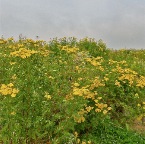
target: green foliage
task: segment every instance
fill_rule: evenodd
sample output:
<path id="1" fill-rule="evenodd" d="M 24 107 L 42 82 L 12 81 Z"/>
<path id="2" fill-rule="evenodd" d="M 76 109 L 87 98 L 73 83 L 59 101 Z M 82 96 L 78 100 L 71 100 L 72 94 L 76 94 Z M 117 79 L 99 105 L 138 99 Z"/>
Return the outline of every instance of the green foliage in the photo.
<path id="1" fill-rule="evenodd" d="M 101 120 L 99 124 L 95 129 L 94 128 L 93 134 L 88 136 L 91 141 L 95 144 L 112 144 L 112 143 L 116 144 L 120 143 L 121 144 L 126 143 L 130 143 L 134 144 L 139 143 L 144 144 L 144 142 L 145 138 L 136 133 L 129 131 L 125 128 L 120 127 L 117 123 L 113 123 L 107 120 L 102 123 Z"/>
<path id="2" fill-rule="evenodd" d="M 86 38 L 79 41 L 75 38 L 71 37 L 72 38 L 53 39 L 48 43 L 42 40 L 22 39 L 18 41 L 14 41 L 13 38 L 6 39 L 0 39 L 0 140 L 4 143 L 47 143 L 58 144 L 69 143 L 73 144 L 78 143 L 86 144 L 95 143 L 143 143 L 144 137 L 125 128 L 126 124 L 135 118 L 133 117 L 144 113 L 145 105 L 145 99 L 144 95 L 145 91 L 144 59 L 143 55 L 145 54 L 143 50 L 139 51 L 129 50 L 131 51 L 123 50 L 115 51 L 107 49 L 106 44 L 100 39 L 97 43 L 94 39 Z M 116 125 L 116 120 L 120 123 Z M 141 53 L 141 58 L 138 57 Z"/>
<path id="3" fill-rule="evenodd" d="M 107 54 L 107 50 L 106 45 L 102 40 L 100 40 L 97 42 L 96 43 L 95 39 L 89 38 L 85 38 L 81 40 L 80 40 L 78 44 L 77 42 L 77 44 L 81 51 L 82 50 L 87 50 L 91 56 L 97 57 L 98 56 L 105 56 Z"/>

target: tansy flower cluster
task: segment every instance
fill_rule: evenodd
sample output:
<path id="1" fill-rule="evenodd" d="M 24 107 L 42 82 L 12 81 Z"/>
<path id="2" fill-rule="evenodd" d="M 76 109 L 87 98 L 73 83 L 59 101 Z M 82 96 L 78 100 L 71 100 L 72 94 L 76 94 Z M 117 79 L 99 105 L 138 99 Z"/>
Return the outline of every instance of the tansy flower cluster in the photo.
<path id="1" fill-rule="evenodd" d="M 129 86 L 133 86 L 133 85 L 138 87 L 143 88 L 145 87 L 145 77 L 140 75 L 135 71 L 130 69 L 131 68 L 123 68 L 118 65 L 117 64 L 116 68 L 113 68 L 112 71 L 113 72 L 117 73 L 118 77 L 116 81 L 115 79 L 115 85 L 119 87 L 121 86 L 121 85 L 120 81 L 121 82 L 125 83 L 128 82 Z"/>
<path id="2" fill-rule="evenodd" d="M 90 89 L 93 90 L 93 89 L 101 86 L 102 87 L 106 85 L 103 83 L 102 82 L 99 78 L 100 77 L 95 77 L 95 80 L 94 78 L 92 85 L 91 83 Z"/>
<path id="3" fill-rule="evenodd" d="M 117 80 L 115 80 L 115 85 L 119 87 L 121 87 L 121 83 Z"/>
<path id="4" fill-rule="evenodd" d="M 129 86 L 133 86 L 131 85 L 133 84 L 136 77 L 135 75 L 131 74 L 122 74 L 118 79 L 124 83 L 126 83 L 126 79 L 129 83 Z"/>
<path id="5" fill-rule="evenodd" d="M 9 45 L 8 48 L 15 50 L 15 49 L 19 49 L 24 47 L 24 44 L 18 44 L 20 43 L 16 44 L 18 43 L 14 44 L 16 43 Z"/>
<path id="6" fill-rule="evenodd" d="M 15 56 L 18 57 L 16 56 L 23 58 L 24 59 L 31 56 L 33 54 L 37 53 L 37 51 L 31 50 L 29 50 L 25 48 L 21 48 L 17 51 L 11 52 L 10 54 L 11 56 Z"/>
<path id="7" fill-rule="evenodd" d="M 144 88 L 145 86 L 145 77 L 143 76 L 139 76 L 141 77 L 137 79 L 136 82 L 136 86 L 139 87 Z"/>
<path id="8" fill-rule="evenodd" d="M 103 112 L 103 114 L 107 114 L 109 110 L 110 111 L 112 108 L 106 104 L 99 102 L 102 98 L 103 97 L 98 97 L 98 98 L 94 100 L 96 108 L 95 107 L 95 112 Z"/>
<path id="9" fill-rule="evenodd" d="M 16 95 L 19 91 L 19 90 L 13 87 L 15 86 L 11 83 L 7 84 L 6 86 L 6 84 L 2 84 L 0 88 L 0 94 L 5 95 L 3 96 L 10 95 L 12 96 L 10 97 L 15 97 Z"/>
<path id="10" fill-rule="evenodd" d="M 108 111 L 112 110 L 112 108 L 106 104 L 101 102 L 100 102 L 102 98 L 103 97 L 99 97 L 95 99 L 94 100 L 95 104 L 94 108 L 93 106 L 87 106 L 83 109 L 82 109 L 79 111 L 77 116 L 74 116 L 74 120 L 78 123 L 81 123 L 85 121 L 85 114 L 89 113 L 91 110 L 95 109 L 96 114 L 97 113 L 99 113 L 102 112 L 105 116 L 108 112 Z"/>
<path id="11" fill-rule="evenodd" d="M 29 43 L 35 44 L 35 41 L 33 39 L 28 38 L 27 37 L 26 42 Z"/>
<path id="12" fill-rule="evenodd" d="M 104 71 L 104 69 L 101 65 L 101 64 L 104 60 L 103 61 L 103 57 L 98 57 L 94 58 L 96 57 L 93 57 L 89 58 L 85 58 L 86 61 L 90 63 L 90 64 L 94 66 L 98 69 L 102 71 Z"/>
<path id="13" fill-rule="evenodd" d="M 45 49 L 40 49 L 39 53 L 45 57 L 49 55 L 50 51 Z"/>
<path id="14" fill-rule="evenodd" d="M 78 114 L 79 115 L 75 116 L 74 117 L 75 122 L 80 123 L 85 121 L 85 119 L 84 114 L 88 112 L 83 109 L 81 109 L 78 113 Z"/>
<path id="15" fill-rule="evenodd" d="M 66 46 L 64 46 L 60 49 L 66 51 L 68 53 L 74 53 L 78 51 L 79 49 L 80 48 Z"/>
<path id="16" fill-rule="evenodd" d="M 121 61 L 115 61 L 111 59 L 110 59 L 108 64 L 110 65 L 117 64 L 118 67 L 120 64 L 126 66 L 127 66 L 127 62 L 125 60 Z"/>
<path id="17" fill-rule="evenodd" d="M 112 72 L 116 72 L 122 74 L 127 73 L 125 74 L 130 74 L 137 75 L 138 73 L 134 71 L 129 68 L 123 68 L 118 65 L 113 69 L 112 68 Z"/>
<path id="18" fill-rule="evenodd" d="M 88 106 L 84 107 L 86 108 L 80 110 L 77 115 L 78 116 L 74 116 L 74 118 L 75 122 L 80 123 L 85 121 L 85 114 L 89 113 L 94 107 Z"/>
<path id="19" fill-rule="evenodd" d="M 89 98 L 94 99 L 95 95 L 93 92 L 89 91 L 90 90 L 85 87 L 80 88 L 74 87 L 73 90 L 73 95 L 76 96 L 83 96 L 83 98 L 88 99 Z"/>
<path id="20" fill-rule="evenodd" d="M 4 44 L 8 42 L 7 41 L 3 39 L 0 39 L 0 44 Z"/>
<path id="21" fill-rule="evenodd" d="M 92 82 L 95 82 L 91 85 L 90 89 L 91 87 L 91 90 L 89 90 L 89 86 L 88 85 L 80 88 L 80 87 L 79 83 L 75 82 L 72 87 L 73 87 L 73 94 L 70 96 L 74 95 L 72 96 L 81 96 L 85 99 L 89 99 L 89 101 L 92 100 L 95 102 L 94 106 L 89 106 L 85 105 L 85 108 L 80 110 L 78 113 L 78 115 L 74 117 L 74 120 L 79 123 L 84 122 L 85 120 L 85 114 L 89 113 L 91 110 L 95 109 L 95 112 L 99 113 L 100 112 L 104 113 L 102 114 L 107 114 L 112 108 L 106 104 L 102 103 L 101 101 L 102 97 L 98 97 L 97 95 L 99 94 L 95 91 L 95 92 L 90 91 L 96 87 L 103 86 L 105 85 L 101 83 L 100 82 L 100 81 L 98 77 L 96 77 L 96 79 Z"/>

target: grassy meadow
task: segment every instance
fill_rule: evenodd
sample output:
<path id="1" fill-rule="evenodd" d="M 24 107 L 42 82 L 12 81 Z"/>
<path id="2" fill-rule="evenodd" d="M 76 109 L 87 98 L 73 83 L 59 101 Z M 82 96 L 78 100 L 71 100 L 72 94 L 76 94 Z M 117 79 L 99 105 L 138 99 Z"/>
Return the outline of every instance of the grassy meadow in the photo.
<path id="1" fill-rule="evenodd" d="M 135 143 L 145 144 L 145 50 L 125 49 L 116 50 L 108 49 L 105 43 L 101 40 L 97 41 L 90 38 L 86 38 L 79 40 L 72 37 L 68 38 L 64 38 L 59 39 L 55 38 L 48 42 L 41 40 L 26 39 L 22 38 L 18 40 L 11 38 L 6 39 L 2 38 L 0 40 L 0 143 L 5 144 L 126 144 L 137 144 Z"/>

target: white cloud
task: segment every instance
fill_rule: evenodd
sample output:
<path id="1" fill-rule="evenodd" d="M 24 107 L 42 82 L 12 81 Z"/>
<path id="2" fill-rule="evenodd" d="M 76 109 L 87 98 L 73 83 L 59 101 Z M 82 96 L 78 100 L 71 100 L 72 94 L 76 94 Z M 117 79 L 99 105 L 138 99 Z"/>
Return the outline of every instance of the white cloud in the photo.
<path id="1" fill-rule="evenodd" d="M 39 0 L 27 0 L 23 1 L 17 0 L 0 0 L 1 7 L 0 31 L 0 35 L 4 35 L 6 37 L 17 36 L 21 33 L 26 36 L 34 38 L 37 34 L 41 38 L 47 40 L 54 37 L 73 36 L 80 38 L 87 36 L 98 39 L 102 39 L 106 42 L 109 47 L 118 48 L 125 47 L 129 48 L 132 47 L 141 48 L 145 48 L 145 8 L 145 1 L 141 0 L 100 0 Z"/>

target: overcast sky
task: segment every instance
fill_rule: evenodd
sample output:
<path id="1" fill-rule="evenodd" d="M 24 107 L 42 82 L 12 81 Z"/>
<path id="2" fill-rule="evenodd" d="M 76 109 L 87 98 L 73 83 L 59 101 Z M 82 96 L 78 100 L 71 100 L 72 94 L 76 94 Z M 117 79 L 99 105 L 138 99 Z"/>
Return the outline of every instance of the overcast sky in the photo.
<path id="1" fill-rule="evenodd" d="M 55 37 L 69 37 L 74 36 L 79 39 L 87 36 L 88 37 L 94 38 L 97 40 L 101 39 L 106 43 L 109 48 L 119 49 L 120 48 L 145 48 L 145 0 L 0 0 L 0 36 L 4 36 L 5 38 L 13 36 L 18 39 L 19 34 L 35 39 L 36 35 L 40 37 L 40 39 L 48 40 Z"/>

